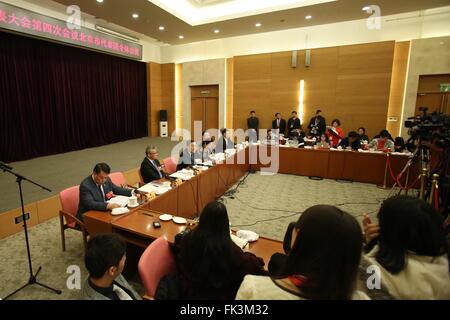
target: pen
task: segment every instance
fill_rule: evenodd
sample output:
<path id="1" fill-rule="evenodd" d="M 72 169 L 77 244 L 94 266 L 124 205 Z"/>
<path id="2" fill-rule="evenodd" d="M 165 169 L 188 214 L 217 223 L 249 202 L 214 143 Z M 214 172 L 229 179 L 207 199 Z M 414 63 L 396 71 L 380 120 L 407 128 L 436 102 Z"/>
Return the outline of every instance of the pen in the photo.
<path id="1" fill-rule="evenodd" d="M 145 212 L 142 212 L 143 215 L 147 215 L 148 216 L 153 217 L 153 215 L 149 213 Z"/>

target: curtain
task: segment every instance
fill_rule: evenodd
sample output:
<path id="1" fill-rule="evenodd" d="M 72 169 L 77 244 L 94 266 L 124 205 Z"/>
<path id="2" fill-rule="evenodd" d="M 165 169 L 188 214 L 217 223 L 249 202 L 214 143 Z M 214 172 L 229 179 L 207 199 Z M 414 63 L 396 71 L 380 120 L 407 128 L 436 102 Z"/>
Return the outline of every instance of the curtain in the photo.
<path id="1" fill-rule="evenodd" d="M 126 140 L 147 136 L 147 98 L 146 67 L 144 63 L 68 46 L 7 33 L 0 31 L 0 161 L 10 162 L 104 145 Z"/>

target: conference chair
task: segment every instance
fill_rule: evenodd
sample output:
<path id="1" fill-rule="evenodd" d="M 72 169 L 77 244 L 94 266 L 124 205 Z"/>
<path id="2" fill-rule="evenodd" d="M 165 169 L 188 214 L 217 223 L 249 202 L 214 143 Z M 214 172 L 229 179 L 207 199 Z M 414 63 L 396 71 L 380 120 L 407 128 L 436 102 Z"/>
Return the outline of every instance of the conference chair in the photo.
<path id="1" fill-rule="evenodd" d="M 174 173 L 176 172 L 177 162 L 175 158 L 173 157 L 168 157 L 163 160 L 163 165 L 164 163 L 165 170 L 169 175 Z"/>
<path id="2" fill-rule="evenodd" d="M 148 299 L 154 299 L 157 287 L 161 279 L 166 275 L 175 273 L 176 269 L 175 261 L 168 242 L 164 237 L 159 237 L 148 246 L 140 258 L 138 265 L 138 270 L 143 284 L 146 291 L 145 298 Z"/>
<path id="3" fill-rule="evenodd" d="M 123 173 L 121 172 L 114 172 L 109 175 L 109 177 L 114 184 L 118 186 L 127 186 L 127 182 L 125 177 Z"/>
<path id="4" fill-rule="evenodd" d="M 66 250 L 65 239 L 65 229 L 71 229 L 82 232 L 84 247 L 86 248 L 87 243 L 87 239 L 88 233 L 83 222 L 76 217 L 77 212 L 79 203 L 79 185 L 65 189 L 59 193 L 60 200 L 62 209 L 59 213 L 60 221 L 61 238 L 62 244 L 62 250 L 65 251 Z"/>
<path id="5" fill-rule="evenodd" d="M 145 185 L 141 172 L 141 171 L 140 167 L 138 170 L 139 178 L 139 185 L 140 187 Z"/>

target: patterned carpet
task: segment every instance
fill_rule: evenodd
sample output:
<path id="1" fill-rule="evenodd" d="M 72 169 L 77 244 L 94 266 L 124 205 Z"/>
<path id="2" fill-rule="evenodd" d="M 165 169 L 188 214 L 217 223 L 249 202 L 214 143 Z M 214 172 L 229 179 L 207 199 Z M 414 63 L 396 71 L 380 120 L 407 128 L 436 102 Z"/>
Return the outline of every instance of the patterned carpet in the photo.
<path id="1" fill-rule="evenodd" d="M 341 183 L 331 180 L 314 181 L 304 177 L 288 175 L 262 176 L 258 173 L 250 174 L 234 195 L 234 199 L 223 197 L 227 206 L 231 224 L 241 229 L 252 230 L 266 237 L 282 240 L 288 223 L 296 220 L 299 216 L 294 212 L 299 212 L 315 204 L 330 204 L 339 205 L 343 209 L 357 217 L 361 222 L 361 215 L 368 211 L 374 219 L 380 201 L 388 195 L 389 190 L 380 189 L 373 185 L 357 183 Z M 44 267 L 38 277 L 38 281 L 48 285 L 62 290 L 62 295 L 57 295 L 37 285 L 30 286 L 13 296 L 12 299 L 77 299 L 79 295 L 79 290 L 69 290 L 66 283 L 70 275 L 66 270 L 71 266 L 79 266 L 81 273 L 81 284 L 87 276 L 83 260 L 83 247 L 81 234 L 72 230 L 66 231 L 66 241 L 67 251 L 62 253 L 61 246 L 58 219 L 53 219 L 30 229 L 29 234 L 34 272 L 40 266 Z M 28 281 L 28 268 L 24 234 L 20 233 L 0 241 L 0 298 L 4 297 Z M 137 276 L 131 281 L 137 290 L 143 293 Z M 265 222 L 257 222 L 265 219 L 272 219 Z"/>

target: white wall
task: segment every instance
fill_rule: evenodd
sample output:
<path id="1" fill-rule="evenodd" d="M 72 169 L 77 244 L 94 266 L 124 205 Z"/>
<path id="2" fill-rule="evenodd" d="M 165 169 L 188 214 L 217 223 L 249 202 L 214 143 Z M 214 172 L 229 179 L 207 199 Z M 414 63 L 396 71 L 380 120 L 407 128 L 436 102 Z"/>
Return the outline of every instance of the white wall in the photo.
<path id="1" fill-rule="evenodd" d="M 183 118 L 182 122 L 183 128 L 190 130 L 191 126 L 191 94 L 190 86 L 197 85 L 219 85 L 219 128 L 226 126 L 226 60 L 224 59 L 217 59 L 211 60 L 193 62 L 183 63 L 183 98 Z"/>
<path id="2" fill-rule="evenodd" d="M 438 37 L 434 38 L 413 40 L 411 44 L 409 65 L 408 69 L 403 112 L 403 121 L 409 117 L 414 116 L 420 75 L 445 74 L 450 74 L 450 37 Z M 402 128 L 402 136 L 407 137 L 407 128 Z"/>
<path id="3" fill-rule="evenodd" d="M 1 2 L 7 3 L 19 7 L 45 15 L 62 20 L 67 20 L 66 7 L 60 4 L 45 0 L 38 1 L 10 0 L 1 0 Z M 151 61 L 160 63 L 161 57 L 160 46 L 153 44 L 151 38 L 136 33 L 119 26 L 116 26 L 112 24 L 106 24 L 106 26 L 118 31 L 124 32 L 127 34 L 135 36 L 140 39 L 140 43 L 143 47 L 143 56 L 142 61 L 146 62 Z M 87 28 L 95 30 L 94 24 L 90 21 L 94 21 L 89 15 L 83 14 L 82 17 L 82 25 Z"/>
<path id="4" fill-rule="evenodd" d="M 383 17 L 380 30 L 369 30 L 366 25 L 366 20 L 359 20 L 302 28 L 235 37 L 226 38 L 183 45 L 161 47 L 161 63 L 167 63 L 172 62 L 179 63 L 190 61 L 224 58 L 240 55 L 254 54 L 310 48 L 315 48 L 336 46 L 392 40 L 400 41 L 450 35 L 450 6 L 442 8 Z"/>

